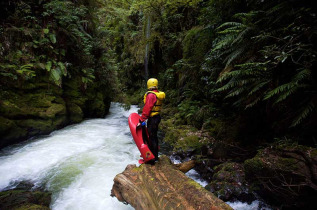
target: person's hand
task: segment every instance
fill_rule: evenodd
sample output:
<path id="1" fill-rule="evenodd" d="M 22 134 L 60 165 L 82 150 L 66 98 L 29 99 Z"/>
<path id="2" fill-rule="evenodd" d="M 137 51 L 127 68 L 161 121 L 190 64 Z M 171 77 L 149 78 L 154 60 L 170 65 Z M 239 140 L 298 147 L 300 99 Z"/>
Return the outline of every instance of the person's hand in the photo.
<path id="1" fill-rule="evenodd" d="M 145 126 L 146 124 L 144 121 L 143 122 L 139 122 L 136 126 L 137 128 L 141 126 Z"/>

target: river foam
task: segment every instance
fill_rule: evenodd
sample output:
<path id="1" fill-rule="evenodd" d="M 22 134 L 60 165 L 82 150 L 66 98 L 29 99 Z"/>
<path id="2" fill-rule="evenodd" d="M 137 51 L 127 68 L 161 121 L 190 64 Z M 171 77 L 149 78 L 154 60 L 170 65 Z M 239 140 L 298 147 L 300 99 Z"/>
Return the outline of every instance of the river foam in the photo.
<path id="1" fill-rule="evenodd" d="M 52 192 L 52 199 L 51 208 L 54 210 L 115 210 L 134 209 L 129 205 L 125 205 L 116 199 L 111 197 L 110 193 L 113 183 L 113 179 L 117 174 L 122 172 L 128 164 L 137 164 L 140 154 L 136 146 L 133 142 L 128 125 L 127 119 L 130 113 L 137 112 L 137 106 L 132 106 L 130 110 L 126 111 L 117 103 L 112 103 L 109 113 L 105 119 L 95 119 L 87 120 L 79 124 L 68 126 L 60 130 L 51 133 L 50 135 L 36 138 L 14 146 L 8 147 L 0 151 L 0 191 L 8 189 L 13 189 L 21 182 L 25 181 L 34 184 L 34 188 L 40 187 Z M 259 202 L 255 201 L 250 204 L 238 202 L 226 202 L 236 210 L 255 209 L 259 209 Z M 193 169 L 185 174 L 203 186 L 207 185 L 207 182 L 201 179 L 198 173 Z M 180 163 L 175 157 L 171 157 L 173 162 Z"/>
<path id="2" fill-rule="evenodd" d="M 56 210 L 65 209 L 75 210 L 86 209 L 133 209 L 132 207 L 121 203 L 115 198 L 110 197 L 110 193 L 115 175 L 122 172 L 128 164 L 136 164 L 139 158 L 139 152 L 131 137 L 127 121 L 129 114 L 138 110 L 134 105 L 129 111 L 125 111 L 118 103 L 112 103 L 109 115 L 104 119 L 97 119 L 87 120 L 79 124 L 70 126 L 54 132 L 47 136 L 34 139 L 28 142 L 8 148 L 2 151 L 0 159 L 0 190 L 13 189 L 19 182 L 24 181 L 31 182 L 37 187 L 42 187 L 52 192 L 52 199 L 51 208 Z"/>

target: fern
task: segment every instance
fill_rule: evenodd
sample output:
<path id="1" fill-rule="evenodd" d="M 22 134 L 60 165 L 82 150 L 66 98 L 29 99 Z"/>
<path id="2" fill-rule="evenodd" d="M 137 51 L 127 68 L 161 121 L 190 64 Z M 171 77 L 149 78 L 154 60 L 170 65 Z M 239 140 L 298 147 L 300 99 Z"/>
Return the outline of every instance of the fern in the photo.
<path id="1" fill-rule="evenodd" d="M 304 119 L 306 119 L 315 109 L 315 105 L 313 101 L 310 101 L 305 107 L 301 109 L 299 113 L 296 117 L 294 121 L 292 122 L 291 127 L 295 127 L 302 123 Z"/>
<path id="2" fill-rule="evenodd" d="M 246 109 L 250 108 L 254 106 L 262 100 L 262 98 L 261 97 L 257 97 L 257 98 L 252 101 L 252 102 L 247 104 L 245 107 L 245 109 Z"/>
<path id="3" fill-rule="evenodd" d="M 269 81 L 263 81 L 265 82 L 260 82 L 256 84 L 254 88 L 252 89 L 251 90 L 248 94 L 250 96 L 257 92 L 271 82 Z"/>
<path id="4" fill-rule="evenodd" d="M 274 96 L 278 95 L 283 92 L 288 91 L 296 86 L 296 83 L 290 82 L 292 83 L 289 83 L 281 85 L 269 92 L 267 92 L 269 93 L 265 95 L 264 100 L 267 100 L 273 97 Z"/>
<path id="5" fill-rule="evenodd" d="M 233 91 L 232 91 L 228 94 L 227 94 L 225 98 L 228 98 L 240 95 L 241 94 L 248 89 L 245 87 L 241 87 L 237 89 Z"/>

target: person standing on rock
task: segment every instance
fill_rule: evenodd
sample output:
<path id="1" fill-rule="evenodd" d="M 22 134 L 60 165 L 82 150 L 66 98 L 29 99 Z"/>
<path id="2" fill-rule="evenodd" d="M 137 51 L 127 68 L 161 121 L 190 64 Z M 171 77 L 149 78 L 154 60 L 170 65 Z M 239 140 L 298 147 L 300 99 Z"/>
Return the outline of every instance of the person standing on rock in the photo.
<path id="1" fill-rule="evenodd" d="M 144 104 L 145 104 L 142 111 L 142 115 L 140 121 L 141 122 L 137 124 L 137 127 L 142 126 L 147 119 L 147 125 L 149 136 L 149 148 L 155 157 L 155 161 L 159 160 L 158 159 L 158 139 L 157 134 L 158 130 L 158 126 L 161 120 L 160 112 L 162 107 L 163 101 L 165 98 L 165 93 L 161 91 L 158 90 L 158 80 L 154 78 L 150 78 L 147 82 L 147 87 L 148 91 L 145 93 L 144 98 Z"/>

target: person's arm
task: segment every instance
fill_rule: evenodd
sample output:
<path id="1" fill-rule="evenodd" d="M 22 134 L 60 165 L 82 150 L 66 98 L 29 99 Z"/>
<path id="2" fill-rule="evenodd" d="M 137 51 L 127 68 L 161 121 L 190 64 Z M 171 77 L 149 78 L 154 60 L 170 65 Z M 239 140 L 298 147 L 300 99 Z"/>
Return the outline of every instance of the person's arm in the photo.
<path id="1" fill-rule="evenodd" d="M 146 102 L 143 108 L 142 112 L 141 121 L 143 122 L 149 118 L 151 113 L 151 111 L 157 100 L 156 97 L 156 95 L 152 93 L 149 93 L 146 98 Z"/>

